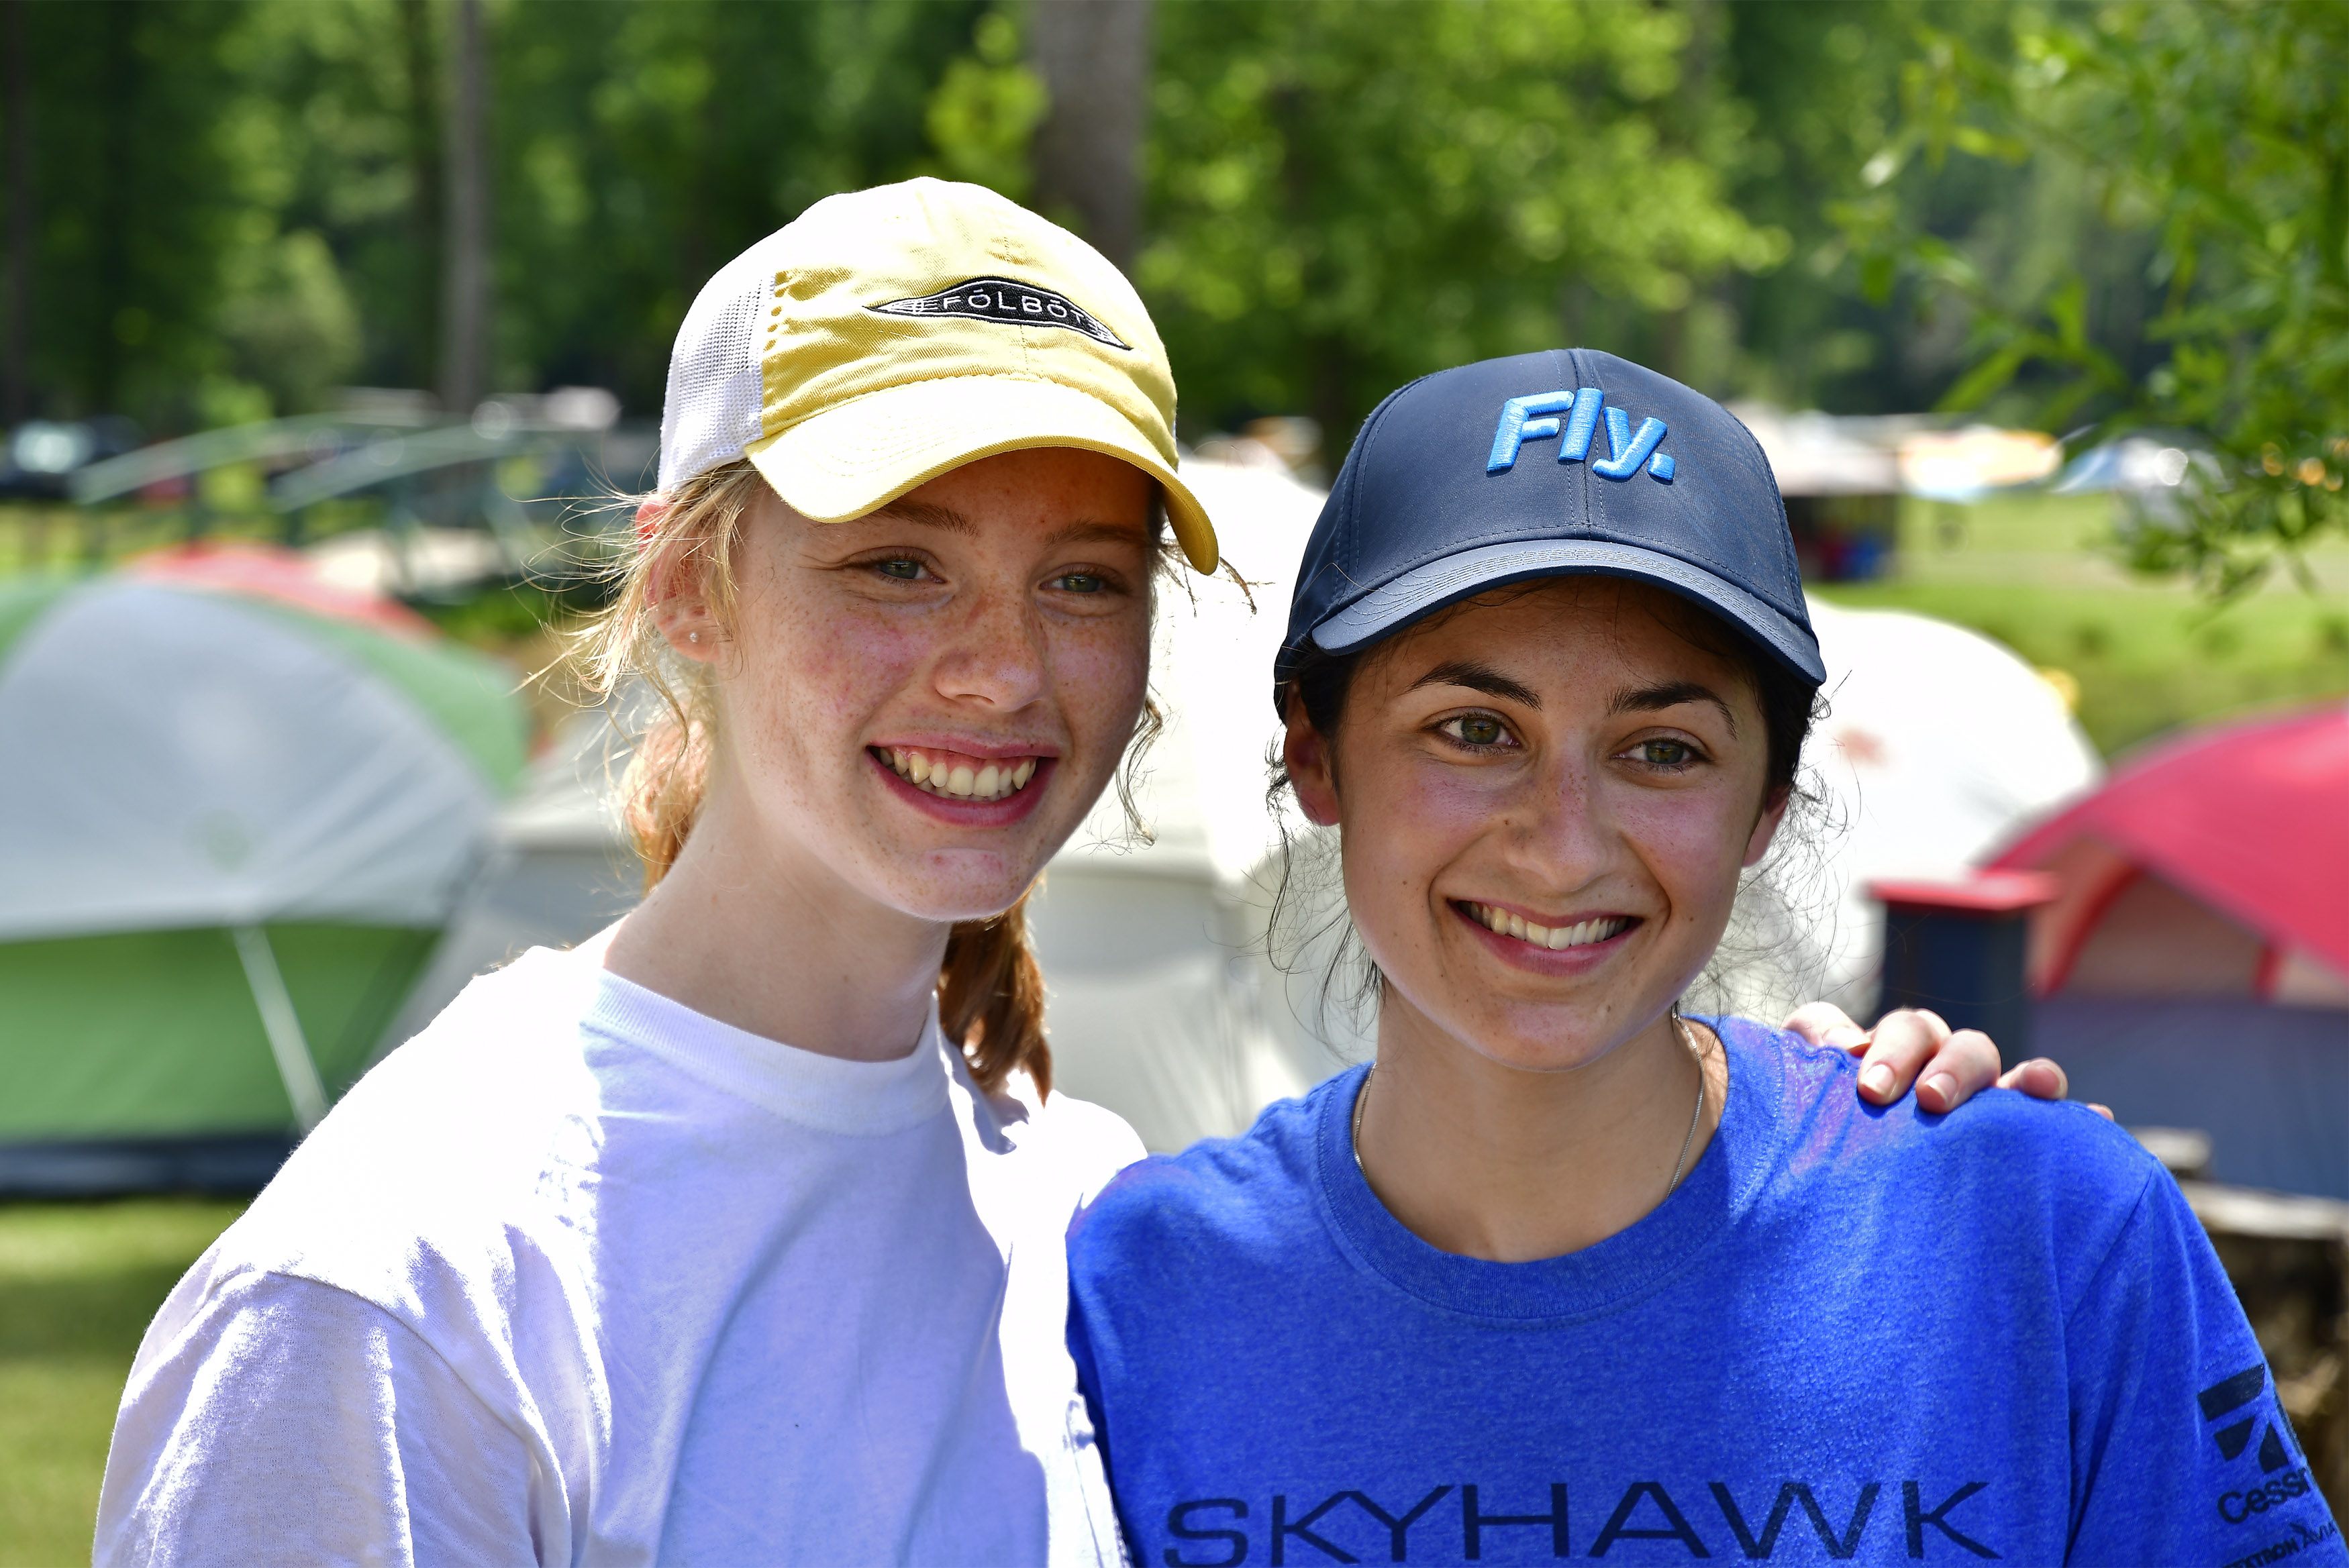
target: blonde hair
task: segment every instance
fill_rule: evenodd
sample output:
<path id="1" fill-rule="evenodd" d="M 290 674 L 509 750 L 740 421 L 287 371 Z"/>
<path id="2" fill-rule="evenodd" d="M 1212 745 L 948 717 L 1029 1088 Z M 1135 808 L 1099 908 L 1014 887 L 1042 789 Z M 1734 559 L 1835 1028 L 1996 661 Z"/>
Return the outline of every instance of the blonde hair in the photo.
<path id="1" fill-rule="evenodd" d="M 621 784 L 625 824 L 643 864 L 647 892 L 667 874 L 683 850 L 702 805 L 719 717 L 714 676 L 709 665 L 678 657 L 663 638 L 653 613 L 656 574 L 697 580 L 717 623 L 730 628 L 737 604 L 732 560 L 743 517 L 768 486 L 748 459 L 739 459 L 689 478 L 659 500 L 667 505 L 641 514 L 636 551 L 620 570 L 614 603 L 580 634 L 588 688 L 607 698 L 633 677 L 647 684 L 664 711 L 637 743 Z M 945 952 L 937 990 L 941 1028 L 962 1047 L 975 1081 L 994 1092 L 1015 1068 L 1026 1071 L 1041 1098 L 1050 1092 L 1051 1063 L 1045 1035 L 1043 983 L 1027 934 L 1025 893 L 1008 911 L 988 919 L 954 923 Z M 1130 818 L 1134 818 L 1128 769 L 1164 725 L 1155 703 L 1146 703 L 1117 784 Z M 1167 558 L 1162 511 L 1154 507 L 1153 542 L 1163 566 Z"/>

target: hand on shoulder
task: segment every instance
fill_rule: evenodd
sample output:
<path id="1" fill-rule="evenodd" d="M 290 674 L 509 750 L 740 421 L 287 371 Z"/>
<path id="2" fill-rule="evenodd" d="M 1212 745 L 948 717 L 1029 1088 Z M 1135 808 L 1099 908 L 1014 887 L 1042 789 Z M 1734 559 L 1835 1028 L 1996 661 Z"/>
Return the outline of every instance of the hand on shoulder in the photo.
<path id="1" fill-rule="evenodd" d="M 2047 1057 L 2033 1057 L 2002 1072 L 1998 1045 L 1980 1030 L 1952 1030 L 1942 1017 L 1926 1009 L 1900 1009 L 1886 1015 L 1872 1030 L 1864 1030 L 1837 1006 L 1822 1001 L 1805 1005 L 1791 1014 L 1781 1026 L 1822 1047 L 1840 1049 L 1863 1062 L 1857 1091 L 1865 1100 L 1879 1106 L 1892 1104 L 1914 1087 L 1920 1107 L 1939 1115 L 1953 1111 L 1984 1088 L 1996 1085 L 2041 1100 L 2062 1101 L 2068 1095 L 2068 1078 L 2060 1065 Z M 2109 1108 L 2091 1103 L 2088 1108 L 2110 1120 Z"/>

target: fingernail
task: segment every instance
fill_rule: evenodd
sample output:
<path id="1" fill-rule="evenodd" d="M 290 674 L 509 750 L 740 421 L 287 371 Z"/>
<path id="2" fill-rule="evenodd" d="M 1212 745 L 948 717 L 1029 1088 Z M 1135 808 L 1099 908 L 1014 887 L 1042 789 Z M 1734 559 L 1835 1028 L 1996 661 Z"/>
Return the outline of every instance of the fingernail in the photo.
<path id="1" fill-rule="evenodd" d="M 1954 1102 L 1957 1086 L 1955 1079 L 1948 1074 L 1937 1073 L 1928 1078 L 1920 1088 L 1932 1089 L 1940 1099 L 1945 1108 Z"/>
<path id="2" fill-rule="evenodd" d="M 1878 1063 L 1864 1068 L 1860 1076 L 1861 1085 L 1870 1092 L 1878 1095 L 1886 1095 L 1891 1093 L 1894 1078 L 1893 1071 L 1885 1064 Z"/>

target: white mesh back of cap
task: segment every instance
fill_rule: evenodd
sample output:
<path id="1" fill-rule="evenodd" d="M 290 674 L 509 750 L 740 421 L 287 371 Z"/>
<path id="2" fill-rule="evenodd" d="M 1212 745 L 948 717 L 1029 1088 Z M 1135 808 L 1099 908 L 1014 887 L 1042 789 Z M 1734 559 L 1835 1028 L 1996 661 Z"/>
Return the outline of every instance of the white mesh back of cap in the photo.
<path id="1" fill-rule="evenodd" d="M 709 280 L 692 304 L 673 346 L 662 419 L 658 486 L 668 491 L 693 476 L 738 459 L 761 437 L 763 392 L 758 335 L 772 271 L 769 259 L 780 234 L 751 247 Z"/>

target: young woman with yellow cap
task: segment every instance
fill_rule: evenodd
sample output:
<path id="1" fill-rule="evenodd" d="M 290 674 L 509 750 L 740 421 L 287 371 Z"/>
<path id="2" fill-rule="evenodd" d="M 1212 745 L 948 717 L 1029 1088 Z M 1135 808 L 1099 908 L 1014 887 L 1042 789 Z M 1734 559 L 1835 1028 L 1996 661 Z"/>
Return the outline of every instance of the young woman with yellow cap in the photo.
<path id="1" fill-rule="evenodd" d="M 1150 320 L 1119 273 L 1075 238 L 982 190 L 924 181 L 829 199 L 723 269 L 688 313 L 670 366 L 658 492 L 638 511 L 639 553 L 594 650 L 605 683 L 648 676 L 673 706 L 631 768 L 631 820 L 654 885 L 636 913 L 574 953 L 534 952 L 476 985 L 355 1088 L 172 1295 L 143 1343 L 119 1414 L 97 1532 L 100 1563 L 1117 1563 L 1121 1549 L 1098 1454 L 1066 1346 L 1065 1227 L 1140 1145 L 1116 1117 L 1050 1092 L 1039 978 L 1021 934 L 1021 897 L 1110 781 L 1144 717 L 1152 586 L 1171 542 L 1196 571 L 1217 565 L 1216 536 L 1176 470 L 1174 387 Z M 1878 1033 L 1887 1099 L 1927 1063 L 1936 1103 L 1954 1103 L 1997 1071 L 1988 1043 L 1910 1016 Z"/>

